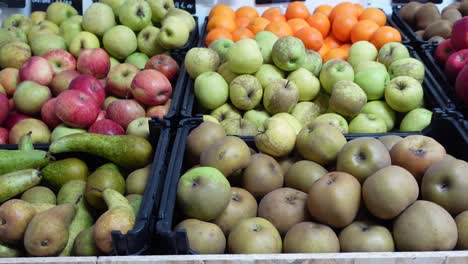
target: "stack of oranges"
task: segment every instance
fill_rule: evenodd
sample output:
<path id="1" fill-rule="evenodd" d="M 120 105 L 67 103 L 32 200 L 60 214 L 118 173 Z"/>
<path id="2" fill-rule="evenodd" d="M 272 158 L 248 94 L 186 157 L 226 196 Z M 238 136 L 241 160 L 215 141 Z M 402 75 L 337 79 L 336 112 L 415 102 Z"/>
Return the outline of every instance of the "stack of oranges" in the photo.
<path id="1" fill-rule="evenodd" d="M 284 15 L 278 8 L 269 8 L 260 15 L 255 8 L 248 6 L 241 7 L 235 11 L 226 5 L 220 4 L 212 8 L 209 15 L 207 29 L 208 33 L 205 40 L 207 46 L 219 38 L 227 38 L 235 42 L 244 38 L 252 38 L 261 31 L 270 31 L 279 37 L 288 36 L 293 36 L 301 39 L 307 49 L 319 52 L 324 61 L 336 58 L 344 59 L 348 58 L 349 49 L 352 43 L 363 40 L 369 41 L 375 45 L 377 49 L 390 42 L 401 42 L 401 36 L 398 30 L 390 26 L 386 26 L 387 18 L 384 12 L 376 8 L 365 8 L 360 5 L 349 2 L 343 2 L 333 7 L 329 5 L 319 5 L 312 14 L 303 2 L 291 2 Z"/>

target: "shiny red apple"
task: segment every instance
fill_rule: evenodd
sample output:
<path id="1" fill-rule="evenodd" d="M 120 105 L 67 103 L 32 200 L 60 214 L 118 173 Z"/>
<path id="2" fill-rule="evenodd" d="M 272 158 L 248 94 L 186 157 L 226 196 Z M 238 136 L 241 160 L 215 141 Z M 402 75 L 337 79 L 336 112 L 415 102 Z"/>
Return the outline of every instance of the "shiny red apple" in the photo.
<path id="1" fill-rule="evenodd" d="M 72 80 L 69 86 L 69 90 L 78 90 L 82 91 L 86 93 L 93 98 L 98 106 L 101 106 L 105 99 L 106 95 L 105 89 L 102 85 L 100 81 L 94 77 L 90 75 L 84 74 L 81 75 Z"/>
<path id="2" fill-rule="evenodd" d="M 442 41 L 436 48 L 434 56 L 436 60 L 440 65 L 445 66 L 445 64 L 451 54 L 455 52 L 455 51 L 452 46 L 450 38 L 446 40 Z"/>
<path id="3" fill-rule="evenodd" d="M 57 98 L 51 98 L 45 103 L 44 104 L 41 109 L 41 116 L 43 121 L 52 129 L 62 123 L 62 122 L 58 117 L 56 114 L 55 110 L 55 106 Z"/>
<path id="4" fill-rule="evenodd" d="M 104 49 L 100 48 L 96 48 L 92 49 L 86 49 L 81 52 L 77 60 L 77 68 L 80 73 L 91 75 L 98 79 L 106 77 L 110 69 L 110 57 Z"/>
<path id="5" fill-rule="evenodd" d="M 82 128 L 86 128 L 94 123 L 99 113 L 100 109 L 93 98 L 85 92 L 78 90 L 69 90 L 61 93 L 57 98 L 55 107 L 56 115 L 66 124 L 72 127 Z"/>
<path id="6" fill-rule="evenodd" d="M 149 69 L 141 71 L 134 76 L 132 83 L 132 93 L 135 99 L 140 102 L 148 106 L 154 106 L 164 104 L 172 95 L 172 88 L 171 84 L 167 78 L 163 74 L 158 71 Z"/>
<path id="7" fill-rule="evenodd" d="M 139 103 L 134 100 L 128 99 L 121 99 L 113 102 L 106 108 L 108 118 L 116 122 L 120 125 L 125 129 L 126 129 L 129 123 L 135 119 L 141 117 L 145 117 L 145 111 Z"/>
<path id="8" fill-rule="evenodd" d="M 48 86 L 52 80 L 53 76 L 53 72 L 51 67 L 46 59 L 42 57 L 37 56 L 33 56 L 23 63 L 19 70 L 19 76 L 22 82 L 27 80 L 32 81 L 45 86 Z"/>
<path id="9" fill-rule="evenodd" d="M 111 135 L 124 135 L 125 133 L 124 129 L 117 123 L 109 119 L 103 119 L 96 121 L 88 130 L 88 132 L 93 133 Z"/>
<path id="10" fill-rule="evenodd" d="M 161 54 L 160 55 L 156 55 L 150 58 L 147 62 L 145 66 L 145 69 L 151 69 L 156 70 L 162 73 L 163 74 L 171 81 L 178 75 L 179 71 L 179 66 L 175 60 L 171 57 L 167 55 Z"/>
<path id="11" fill-rule="evenodd" d="M 58 50 L 53 50 L 46 52 L 43 56 L 49 63 L 51 65 L 52 71 L 56 74 L 57 74 L 64 71 L 71 70 L 75 70 L 76 66 L 76 61 L 72 54 L 71 54 L 65 50 L 57 49 Z"/>

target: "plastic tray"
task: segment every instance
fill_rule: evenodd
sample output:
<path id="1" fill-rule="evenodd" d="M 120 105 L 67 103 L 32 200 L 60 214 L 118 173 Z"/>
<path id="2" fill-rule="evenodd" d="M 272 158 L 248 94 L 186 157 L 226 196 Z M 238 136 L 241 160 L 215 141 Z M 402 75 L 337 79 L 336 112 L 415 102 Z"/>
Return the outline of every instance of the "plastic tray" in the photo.
<path id="1" fill-rule="evenodd" d="M 150 176 L 147 183 L 140 209 L 135 222 L 134 228 L 126 234 L 122 234 L 116 231 L 112 232 L 113 244 L 113 250 L 112 255 L 139 255 L 147 253 L 150 248 L 151 237 L 155 213 L 158 208 L 160 195 L 166 174 L 166 154 L 168 149 L 170 138 L 170 125 L 168 120 L 150 120 L 150 136 L 149 140 L 152 145 L 155 152 Z M 57 159 L 61 159 L 69 157 L 75 157 L 82 160 L 92 169 L 96 168 L 106 162 L 104 159 L 82 153 L 66 153 L 62 154 L 54 155 Z M 8 149 L 10 150 L 17 149 L 18 145 L 9 144 L 7 145 L 0 145 L 0 149 Z M 49 149 L 49 144 L 36 144 L 34 148 L 46 151 Z"/>
<path id="2" fill-rule="evenodd" d="M 402 35 L 406 35 L 406 36 L 410 42 L 411 43 L 415 45 L 418 49 L 424 44 L 428 44 L 429 42 L 422 39 L 417 36 L 415 32 L 409 25 L 401 16 L 399 12 L 400 10 L 404 5 L 400 4 L 399 4 L 392 7 L 392 13 L 391 17 L 395 25 Z"/>
<path id="3" fill-rule="evenodd" d="M 420 52 L 423 60 L 425 64 L 431 71 L 441 91 L 445 93 L 454 103 L 456 107 L 464 116 L 468 116 L 468 105 L 466 105 L 456 97 L 454 85 L 449 82 L 445 75 L 444 70 L 436 61 L 433 54 L 434 54 L 437 47 L 437 45 L 429 44 L 424 44 Z"/>
<path id="4" fill-rule="evenodd" d="M 182 231 L 173 232 L 173 228 L 179 221 L 183 219 L 181 214 L 176 211 L 176 191 L 179 178 L 191 167 L 185 160 L 186 141 L 189 133 L 202 122 L 202 118 L 191 118 L 181 121 L 175 140 L 174 147 L 172 151 L 168 171 L 164 185 L 158 217 L 156 224 L 157 237 L 162 242 L 158 246 L 162 254 L 196 254 L 189 246 L 186 232 Z M 409 133 L 396 132 L 391 134 L 404 137 L 410 135 L 417 134 L 421 134 L 432 137 L 438 141 L 446 148 L 448 153 L 460 159 L 468 160 L 468 152 L 465 151 L 468 149 L 468 134 L 461 124 L 442 112 L 441 114 L 436 114 L 430 127 L 421 132 Z M 377 137 L 382 136 L 379 134 L 344 135 L 349 140 L 363 136 Z M 255 148 L 253 137 L 244 137 L 243 140 L 250 146 Z"/>

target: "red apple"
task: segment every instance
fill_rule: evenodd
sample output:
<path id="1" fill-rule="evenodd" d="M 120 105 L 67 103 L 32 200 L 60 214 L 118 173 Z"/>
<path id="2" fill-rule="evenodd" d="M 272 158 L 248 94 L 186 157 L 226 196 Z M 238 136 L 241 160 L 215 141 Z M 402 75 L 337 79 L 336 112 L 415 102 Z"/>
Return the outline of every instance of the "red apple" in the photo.
<path id="1" fill-rule="evenodd" d="M 132 64 L 123 63 L 118 65 L 117 65 L 112 68 L 107 76 L 107 85 L 106 87 L 109 93 L 116 96 L 124 98 L 128 98 L 131 94 L 131 87 L 132 81 L 134 77 L 140 70 L 138 67 Z"/>
<path id="2" fill-rule="evenodd" d="M 139 103 L 134 100 L 128 99 L 121 99 L 113 102 L 106 108 L 108 118 L 116 122 L 121 125 L 125 130 L 129 123 L 135 119 L 141 117 L 145 117 L 145 111 Z"/>
<path id="3" fill-rule="evenodd" d="M 51 66 L 54 73 L 55 74 L 57 74 L 63 71 L 70 70 L 75 70 L 76 66 L 76 61 L 72 54 L 71 54 L 65 50 L 57 49 L 59 50 L 53 50 L 46 52 L 43 56 L 49 63 Z"/>
<path id="4" fill-rule="evenodd" d="M 95 101 L 98 106 L 101 106 L 105 99 L 106 94 L 105 89 L 98 80 L 94 77 L 90 75 L 84 74 L 81 75 L 72 80 L 69 86 L 69 90 L 79 90 L 84 92 L 91 96 Z"/>
<path id="5" fill-rule="evenodd" d="M 111 135 L 124 135 L 125 133 L 124 129 L 117 123 L 111 120 L 107 119 L 103 119 L 96 121 L 88 130 L 89 133 L 93 133 Z"/>
<path id="6" fill-rule="evenodd" d="M 0 144 L 8 144 L 8 140 L 9 136 L 8 130 L 6 128 L 0 127 Z"/>
<path id="7" fill-rule="evenodd" d="M 159 54 L 161 55 L 156 55 L 150 58 L 147 62 L 145 66 L 145 69 L 151 69 L 156 70 L 162 73 L 163 74 L 171 81 L 178 75 L 179 71 L 179 66 L 175 60 L 171 57 L 167 55 Z"/>
<path id="8" fill-rule="evenodd" d="M 451 38 L 452 47 L 456 50 L 468 49 L 468 17 L 466 16 L 453 23 Z"/>
<path id="9" fill-rule="evenodd" d="M 10 98 L 9 100 L 8 98 L 9 104 L 9 111 L 14 111 L 15 109 L 15 107 L 14 98 Z"/>
<path id="10" fill-rule="evenodd" d="M 8 113 L 8 116 L 5 122 L 4 126 L 9 130 L 17 123 L 22 120 L 25 119 L 31 118 L 32 117 L 16 112 L 17 111 L 13 111 Z"/>
<path id="11" fill-rule="evenodd" d="M 467 63 L 459 73 L 456 79 L 455 86 L 457 96 L 466 104 L 468 104 L 468 65 Z"/>
<path id="12" fill-rule="evenodd" d="M 74 70 L 66 70 L 68 71 L 63 71 L 59 73 L 54 76 L 50 85 L 50 88 L 54 96 L 58 96 L 62 91 L 68 90 L 70 84 L 72 80 L 81 75 L 80 74 L 80 73 Z"/>
<path id="13" fill-rule="evenodd" d="M 160 105 L 165 103 L 172 95 L 172 88 L 171 84 L 167 78 L 163 74 L 158 71 L 149 69 L 150 70 L 143 70 L 136 74 L 132 82 L 132 93 L 135 99 L 144 104 L 150 106 Z"/>
<path id="14" fill-rule="evenodd" d="M 456 78 L 458 74 L 461 70 L 468 62 L 468 49 L 464 49 L 458 51 L 454 53 L 449 57 L 445 66 L 445 73 L 449 81 L 454 82 L 455 82 Z"/>
<path id="15" fill-rule="evenodd" d="M 85 92 L 77 90 L 69 90 L 61 93 L 57 98 L 55 108 L 56 115 L 66 124 L 72 127 L 83 128 L 89 127 L 90 125 L 94 123 L 99 113 L 100 109 L 93 98 Z"/>
<path id="16" fill-rule="evenodd" d="M 455 51 L 452 46 L 451 44 L 451 40 L 449 39 L 442 41 L 436 48 L 434 56 L 436 60 L 440 65 L 444 66 L 450 55 Z"/>
<path id="17" fill-rule="evenodd" d="M 168 112 L 171 104 L 172 99 L 169 99 L 164 105 L 154 106 L 147 109 L 146 117 L 158 117 L 159 119 L 163 119 L 165 115 L 167 115 Z"/>
<path id="18" fill-rule="evenodd" d="M 19 74 L 19 70 L 15 68 L 6 68 L 0 71 L 0 83 L 4 88 L 6 92 L 8 97 L 14 96 L 13 95 L 16 89 L 17 84 L 20 82 Z"/>
<path id="19" fill-rule="evenodd" d="M 7 97 L 3 94 L 0 94 L 0 125 L 6 120 L 8 115 L 9 109 L 9 101 Z"/>
<path id="20" fill-rule="evenodd" d="M 95 48 L 93 49 L 86 49 L 81 52 L 77 60 L 77 68 L 81 73 L 91 75 L 98 79 L 106 77 L 110 69 L 110 58 L 104 49 L 100 48 Z"/>
<path id="21" fill-rule="evenodd" d="M 55 106 L 57 98 L 51 98 L 42 106 L 41 111 L 41 116 L 43 121 L 52 129 L 62 123 L 62 122 L 57 116 L 55 112 Z"/>
<path id="22" fill-rule="evenodd" d="M 38 119 L 32 118 L 28 118 L 20 121 L 13 126 L 9 132 L 9 144 L 17 144 L 22 136 L 30 132 L 31 132 L 32 142 L 35 143 L 50 143 L 51 134 L 49 129 L 46 124 L 42 121 Z"/>
<path id="23" fill-rule="evenodd" d="M 51 67 L 46 59 L 38 56 L 33 56 L 23 63 L 19 70 L 19 75 L 21 80 L 24 81 L 28 80 L 33 81 L 44 86 L 48 86 L 52 80 L 53 76 L 53 72 Z"/>
<path id="24" fill-rule="evenodd" d="M 101 110 L 98 115 L 96 119 L 96 122 L 103 119 L 107 119 L 107 112 L 105 110 Z"/>

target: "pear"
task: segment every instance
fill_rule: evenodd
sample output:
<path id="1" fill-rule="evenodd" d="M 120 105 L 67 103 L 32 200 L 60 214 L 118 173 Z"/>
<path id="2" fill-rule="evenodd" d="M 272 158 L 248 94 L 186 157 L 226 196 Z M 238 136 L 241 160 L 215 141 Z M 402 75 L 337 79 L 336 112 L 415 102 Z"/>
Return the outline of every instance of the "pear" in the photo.
<path id="1" fill-rule="evenodd" d="M 29 254 L 33 256 L 54 256 L 61 252 L 65 247 L 67 243 L 69 235 L 68 228 L 75 216 L 76 212 L 76 206 L 73 204 L 62 204 L 54 207 L 48 210 L 35 215 L 27 227 L 24 237 L 24 247 Z"/>
<path id="2" fill-rule="evenodd" d="M 88 174 L 88 168 L 86 164 L 82 161 L 78 159 L 74 158 L 69 158 L 49 163 L 42 171 L 44 175 L 44 180 L 51 186 L 55 189 L 58 190 L 66 183 L 71 180 L 82 180 L 86 181 Z"/>
<path id="3" fill-rule="evenodd" d="M 87 183 L 85 195 L 86 201 L 93 207 L 97 209 L 105 209 L 106 207 L 104 200 L 102 198 L 102 190 L 109 188 L 116 190 L 122 194 L 124 194 L 125 190 L 125 180 L 116 166 L 112 163 L 108 163 L 96 169 L 89 177 Z"/>
<path id="4" fill-rule="evenodd" d="M 35 214 L 37 214 L 48 210 L 54 207 L 55 207 L 55 205 L 47 203 L 33 203 L 31 204 L 30 204 L 33 208 L 35 210 Z"/>
<path id="5" fill-rule="evenodd" d="M 94 226 L 92 226 L 88 228 L 81 231 L 76 238 L 74 242 L 72 251 L 74 256 L 96 256 L 100 255 L 100 254 L 96 246 L 96 244 L 93 236 Z"/>
<path id="6" fill-rule="evenodd" d="M 146 184 L 149 176 L 151 172 L 151 164 L 143 168 L 136 170 L 129 174 L 126 180 L 126 193 L 129 194 L 138 194 L 143 195 L 145 190 Z"/>
<path id="7" fill-rule="evenodd" d="M 109 209 L 97 219 L 93 231 L 93 236 L 96 242 L 97 249 L 108 255 L 112 250 L 112 240 L 111 231 L 118 231 L 123 234 L 125 234 L 132 229 L 135 223 L 135 215 L 132 207 L 124 196 L 118 192 L 112 189 L 106 189 L 101 193 Z"/>
<path id="8" fill-rule="evenodd" d="M 27 202 L 32 203 L 47 203 L 51 204 L 56 205 L 56 197 L 53 191 L 46 187 L 40 186 L 35 186 L 28 190 L 22 194 L 21 199 Z"/>
<path id="9" fill-rule="evenodd" d="M 15 258 L 20 257 L 21 253 L 18 249 L 11 247 L 6 245 L 0 244 L 0 258 Z"/>
<path id="10" fill-rule="evenodd" d="M 21 200 L 17 199 L 13 199 L 3 203 L 0 207 L 0 242 L 10 244 L 14 244 L 22 240 L 27 227 L 29 223 L 32 219 L 36 212 L 32 206 L 28 202 Z"/>
<path id="11" fill-rule="evenodd" d="M 141 204 L 143 200 L 143 195 L 137 194 L 129 194 L 131 195 L 127 195 L 126 198 L 131 206 L 132 206 L 135 216 L 137 216 L 139 212 L 141 205 Z"/>
<path id="12" fill-rule="evenodd" d="M 20 194 L 34 186 L 39 184 L 42 178 L 42 174 L 40 171 L 33 169 L 22 170 L 8 173 L 6 174 L 0 175 L 0 203 L 1 203 L 19 194 Z"/>

